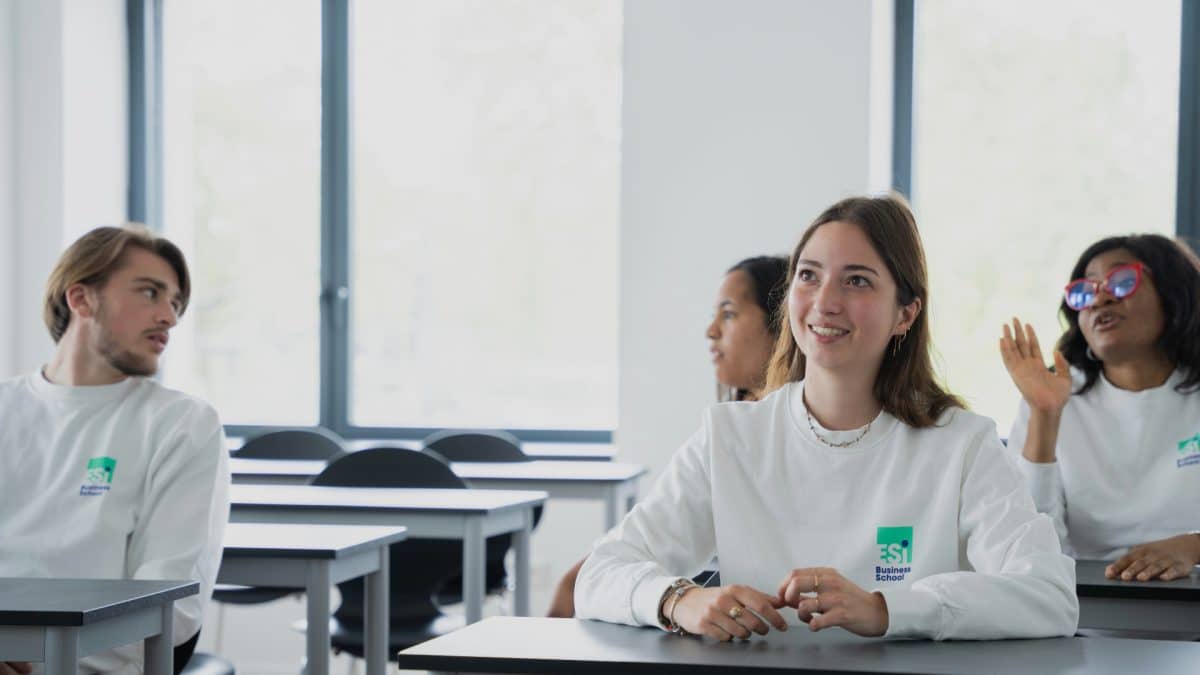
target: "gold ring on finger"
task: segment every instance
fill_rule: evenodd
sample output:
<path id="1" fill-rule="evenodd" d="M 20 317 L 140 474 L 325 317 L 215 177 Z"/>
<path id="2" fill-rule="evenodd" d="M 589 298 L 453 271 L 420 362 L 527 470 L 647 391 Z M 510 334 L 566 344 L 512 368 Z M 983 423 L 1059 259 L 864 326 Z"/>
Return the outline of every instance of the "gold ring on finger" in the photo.
<path id="1" fill-rule="evenodd" d="M 732 619 L 737 620 L 744 612 L 744 606 L 736 605 L 728 610 L 728 614 Z"/>

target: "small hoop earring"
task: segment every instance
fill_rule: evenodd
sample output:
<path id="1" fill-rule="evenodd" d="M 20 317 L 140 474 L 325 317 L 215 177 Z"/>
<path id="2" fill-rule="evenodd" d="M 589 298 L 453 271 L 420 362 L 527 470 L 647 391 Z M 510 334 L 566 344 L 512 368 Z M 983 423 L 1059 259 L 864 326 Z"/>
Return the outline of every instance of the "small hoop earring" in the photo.
<path id="1" fill-rule="evenodd" d="M 1089 345 L 1086 349 L 1086 355 L 1089 360 L 1099 362 L 1100 360 L 1096 356 Z"/>

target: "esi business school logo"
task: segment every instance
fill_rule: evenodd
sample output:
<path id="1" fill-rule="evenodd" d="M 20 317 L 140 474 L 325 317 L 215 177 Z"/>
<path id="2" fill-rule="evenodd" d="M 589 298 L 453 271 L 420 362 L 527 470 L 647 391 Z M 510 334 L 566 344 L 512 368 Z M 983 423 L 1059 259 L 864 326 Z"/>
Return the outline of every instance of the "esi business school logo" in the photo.
<path id="1" fill-rule="evenodd" d="M 98 457 L 88 460 L 84 481 L 80 489 L 80 496 L 95 496 L 104 494 L 110 490 L 115 471 L 116 459 L 109 457 Z"/>
<path id="2" fill-rule="evenodd" d="M 1176 460 L 1177 468 L 1181 468 L 1189 465 L 1200 464 L 1200 434 L 1197 434 L 1190 438 L 1179 441 L 1177 445 L 1179 455 Z"/>
<path id="3" fill-rule="evenodd" d="M 896 582 L 905 581 L 912 569 L 911 565 L 913 560 L 913 527 L 877 527 L 877 542 L 880 564 L 875 566 L 875 582 Z"/>

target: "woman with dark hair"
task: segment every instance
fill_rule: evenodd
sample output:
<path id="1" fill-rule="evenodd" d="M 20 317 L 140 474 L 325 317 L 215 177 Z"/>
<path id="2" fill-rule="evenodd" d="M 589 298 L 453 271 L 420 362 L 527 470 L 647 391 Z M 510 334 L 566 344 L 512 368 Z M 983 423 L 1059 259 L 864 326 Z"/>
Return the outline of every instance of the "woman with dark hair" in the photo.
<path id="1" fill-rule="evenodd" d="M 727 271 L 718 290 L 714 316 L 706 330 L 715 369 L 718 389 L 718 400 L 756 400 L 765 384 L 767 367 L 772 348 L 780 332 L 780 307 L 786 291 L 787 259 L 781 256 L 756 256 L 741 260 Z M 568 618 L 574 616 L 574 594 L 576 578 L 585 560 L 579 560 L 558 582 L 548 612 L 549 617 Z"/>
<path id="2" fill-rule="evenodd" d="M 1002 358 L 1023 399 L 1008 440 L 1040 511 L 1052 516 L 1065 550 L 1079 558 L 1115 560 L 1105 571 L 1110 578 L 1167 580 L 1187 576 L 1200 559 L 1200 506 L 1200 346 L 1200 263 L 1188 248 L 1159 234 L 1108 237 L 1090 246 L 1076 262 L 1059 311 L 1067 329 L 1058 341 L 1053 370 L 1046 367 L 1035 331 L 1015 318 L 999 342 Z"/>
<path id="3" fill-rule="evenodd" d="M 782 299 L 786 293 L 787 259 L 781 256 L 758 256 L 742 260 L 728 270 L 718 290 L 718 297 L 714 316 L 706 331 L 718 383 L 718 399 L 723 401 L 734 400 L 757 400 L 765 386 L 767 364 L 774 344 L 780 332 L 779 311 Z"/>
<path id="4" fill-rule="evenodd" d="M 828 208 L 806 231 L 791 255 L 781 331 L 768 371 L 767 394 L 761 401 L 718 404 L 704 411 L 701 428 L 677 451 L 651 491 L 623 521 L 595 544 L 576 581 L 577 616 L 730 640 L 787 628 L 785 613 L 816 630 L 837 626 L 863 636 L 986 639 L 1072 635 L 1078 618 L 1073 562 L 1062 553 L 1050 519 L 1037 512 L 991 421 L 965 411 L 956 397 L 939 387 L 931 369 L 926 266 L 916 223 L 902 199 L 850 198 Z M 689 579 L 717 554 L 724 586 L 702 589 Z"/>

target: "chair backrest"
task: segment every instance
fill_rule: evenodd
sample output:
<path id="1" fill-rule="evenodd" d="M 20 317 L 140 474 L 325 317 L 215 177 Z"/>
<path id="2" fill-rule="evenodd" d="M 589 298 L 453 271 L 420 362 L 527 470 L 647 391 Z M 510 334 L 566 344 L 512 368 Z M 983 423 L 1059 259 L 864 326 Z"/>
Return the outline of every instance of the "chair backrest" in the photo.
<path id="1" fill-rule="evenodd" d="M 466 489 L 467 484 L 453 472 L 446 463 L 426 453 L 406 448 L 390 447 L 378 447 L 349 453 L 332 462 L 310 481 L 312 485 L 354 487 L 390 487 Z"/>
<path id="2" fill-rule="evenodd" d="M 323 428 L 318 427 L 310 429 L 295 429 L 270 432 L 250 439 L 238 450 L 231 454 L 236 457 L 254 459 L 299 459 L 331 461 L 345 454 L 344 441 L 337 435 Z"/>
<path id="3" fill-rule="evenodd" d="M 433 617 L 440 613 L 432 598 L 448 580 L 462 574 L 462 543 L 457 541 L 410 539 L 391 546 L 389 584 L 392 621 Z M 311 481 L 311 485 L 349 487 L 412 487 L 462 489 L 467 486 L 445 463 L 423 452 L 404 448 L 380 447 L 349 453 L 333 461 Z M 343 622 L 361 624 L 364 610 L 363 581 L 359 578 L 338 584 L 343 602 L 334 614 Z"/>
<path id="4" fill-rule="evenodd" d="M 424 439 L 423 444 L 425 448 L 433 450 L 451 462 L 517 462 L 532 461 L 521 449 L 519 440 L 509 432 L 484 430 L 476 431 L 445 430 L 432 434 Z"/>

